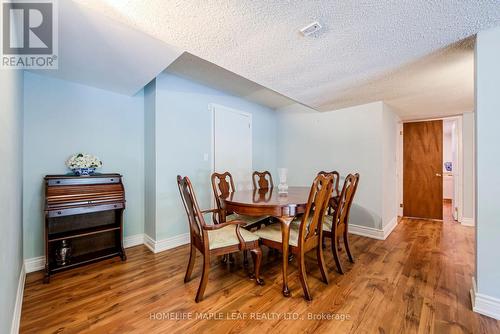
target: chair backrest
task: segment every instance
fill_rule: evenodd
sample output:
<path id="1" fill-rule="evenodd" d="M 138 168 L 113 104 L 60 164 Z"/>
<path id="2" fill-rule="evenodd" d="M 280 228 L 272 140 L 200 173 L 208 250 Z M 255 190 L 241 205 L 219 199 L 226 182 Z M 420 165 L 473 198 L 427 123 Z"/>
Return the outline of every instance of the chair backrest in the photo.
<path id="1" fill-rule="evenodd" d="M 256 171 L 254 171 L 252 175 L 252 177 L 253 185 L 254 189 L 264 189 L 273 188 L 273 181 L 272 176 L 269 171 L 260 172 Z"/>
<path id="2" fill-rule="evenodd" d="M 331 171 L 329 172 L 325 171 L 322 171 L 318 172 L 318 175 L 323 175 L 328 174 L 332 175 L 333 179 L 333 187 L 334 195 L 337 196 L 339 195 L 339 184 L 340 176 L 339 172 L 335 171 Z"/>
<path id="3" fill-rule="evenodd" d="M 309 239 L 317 237 L 317 238 L 321 237 L 323 220 L 331 197 L 333 184 L 333 176 L 328 174 L 319 174 L 314 180 L 310 192 L 307 205 L 299 228 L 299 245 L 303 246 Z"/>
<path id="4" fill-rule="evenodd" d="M 191 183 L 188 177 L 182 177 L 178 174 L 177 179 L 178 186 L 183 204 L 187 214 L 191 236 L 198 238 L 203 242 L 207 236 L 203 228 L 206 225 L 202 214 L 200 209 Z"/>
<path id="5" fill-rule="evenodd" d="M 348 224 L 349 217 L 350 211 L 357 189 L 359 183 L 360 175 L 359 173 L 356 173 L 352 176 L 354 176 L 354 181 L 352 193 L 350 201 L 348 204 L 346 219 L 345 220 L 345 224 Z"/>
<path id="6" fill-rule="evenodd" d="M 333 219 L 332 230 L 336 228 L 341 225 L 347 225 L 350 209 L 354 198 L 354 194 L 357 188 L 358 183 L 359 179 L 359 174 L 356 173 L 355 175 L 350 174 L 346 177 L 337 205 L 334 215 Z"/>
<path id="7" fill-rule="evenodd" d="M 234 192 L 235 188 L 232 176 L 229 172 L 225 172 L 221 174 L 219 173 L 212 173 L 211 178 L 212 187 L 216 203 L 218 209 L 222 209 L 220 196 L 227 197 L 229 193 Z M 229 212 L 225 214 L 230 214 Z"/>

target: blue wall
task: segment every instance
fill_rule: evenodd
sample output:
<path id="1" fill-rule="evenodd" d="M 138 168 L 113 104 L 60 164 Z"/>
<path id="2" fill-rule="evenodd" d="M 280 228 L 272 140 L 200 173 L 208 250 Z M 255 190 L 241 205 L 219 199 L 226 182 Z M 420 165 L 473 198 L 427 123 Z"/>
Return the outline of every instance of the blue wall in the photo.
<path id="1" fill-rule="evenodd" d="M 156 79 L 156 184 L 156 215 L 157 219 L 156 228 L 156 241 L 188 232 L 188 228 L 184 210 L 180 200 L 176 182 L 176 174 L 188 175 L 193 183 L 201 206 L 205 208 L 210 207 L 210 187 L 211 161 L 204 161 L 204 154 L 211 152 L 211 146 L 212 116 L 208 106 L 213 103 L 244 111 L 252 114 L 253 130 L 253 169 L 268 170 L 274 174 L 276 170 L 277 140 L 277 115 L 274 110 L 225 93 L 181 77 L 164 73 Z"/>
<path id="2" fill-rule="evenodd" d="M 156 235 L 156 134 L 155 122 L 156 114 L 156 80 L 152 80 L 144 89 L 144 152 L 145 194 L 145 202 L 144 233 L 149 236 L 154 238 Z"/>
<path id="3" fill-rule="evenodd" d="M 123 95 L 26 72 L 25 74 L 24 165 L 24 257 L 30 258 L 44 255 L 43 236 L 43 177 L 47 174 L 68 173 L 64 163 L 70 155 L 79 152 L 85 152 L 96 155 L 104 162 L 100 172 L 117 172 L 124 175 L 127 203 L 125 214 L 125 236 L 143 233 L 144 221 L 144 101 L 142 92 L 133 97 Z"/>
<path id="4" fill-rule="evenodd" d="M 498 169 L 500 165 L 500 151 L 499 147 L 500 137 L 498 126 L 500 119 L 500 97 L 499 93 L 500 81 L 500 26 L 492 29 L 478 33 L 476 43 L 476 156 L 476 259 L 477 292 L 484 295 L 500 300 L 500 263 L 498 254 L 500 235 L 499 201 L 500 195 L 500 175 Z M 497 311 L 496 317 L 500 320 L 500 312 Z"/>
<path id="5" fill-rule="evenodd" d="M 310 186 L 317 172 L 323 170 L 337 170 L 344 177 L 349 173 L 360 172 L 360 181 L 350 219 L 350 224 L 380 229 L 387 224 L 383 219 L 384 198 L 380 196 L 383 192 L 384 185 L 382 181 L 383 175 L 383 136 L 384 132 L 383 115 L 383 102 L 374 102 L 368 104 L 327 112 L 317 112 L 305 107 L 297 105 L 282 109 L 279 113 L 279 148 L 278 153 L 280 164 L 288 168 L 289 184 L 295 186 Z"/>
<path id="6" fill-rule="evenodd" d="M 11 326 L 16 299 L 16 295 L 23 261 L 22 238 L 22 132 L 23 104 L 23 72 L 19 70 L 12 71 L 0 70 L 0 99 L 1 103 L 0 116 L 0 152 L 2 171 L 2 177 L 0 189 L 0 333 L 7 333 L 11 332 Z"/>
<path id="7" fill-rule="evenodd" d="M 145 232 L 156 241 L 188 232 L 185 214 L 181 204 L 175 179 L 177 173 L 191 176 L 202 206 L 210 206 L 210 185 L 211 161 L 204 161 L 204 153 L 211 153 L 211 113 L 208 108 L 211 102 L 252 113 L 253 121 L 253 168 L 276 171 L 277 137 L 277 116 L 274 110 L 222 92 L 183 78 L 168 74 L 162 74 L 140 94 L 131 97 L 31 73 L 26 73 L 24 91 L 25 95 L 24 178 L 24 257 L 31 258 L 43 255 L 43 176 L 47 174 L 66 173 L 65 161 L 71 154 L 82 151 L 99 156 L 104 164 L 101 172 L 118 172 L 123 174 L 127 193 L 127 208 L 125 216 L 125 237 Z"/>

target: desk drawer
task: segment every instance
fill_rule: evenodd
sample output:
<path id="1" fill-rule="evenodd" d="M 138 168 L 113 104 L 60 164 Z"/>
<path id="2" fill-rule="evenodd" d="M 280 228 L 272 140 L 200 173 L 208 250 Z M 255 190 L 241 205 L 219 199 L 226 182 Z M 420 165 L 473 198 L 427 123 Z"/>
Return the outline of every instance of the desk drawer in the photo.
<path id="1" fill-rule="evenodd" d="M 66 216 L 71 215 L 85 214 L 88 213 L 111 210 L 122 209 L 124 208 L 124 203 L 114 203 L 112 204 L 83 206 L 79 207 L 63 209 L 50 211 L 47 213 L 49 218 Z"/>

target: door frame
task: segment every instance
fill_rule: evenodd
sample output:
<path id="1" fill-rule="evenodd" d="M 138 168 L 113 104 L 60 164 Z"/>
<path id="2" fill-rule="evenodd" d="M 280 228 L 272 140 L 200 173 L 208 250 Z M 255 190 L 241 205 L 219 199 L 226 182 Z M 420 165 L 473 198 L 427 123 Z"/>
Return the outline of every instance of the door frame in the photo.
<path id="1" fill-rule="evenodd" d="M 403 128 L 403 124 L 406 123 L 420 122 L 440 120 L 456 120 L 457 122 L 456 132 L 457 140 L 457 149 L 458 153 L 457 160 L 457 174 L 456 179 L 454 176 L 454 190 L 458 189 L 457 193 L 458 197 L 455 201 L 457 210 L 457 221 L 462 224 L 463 218 L 463 194 L 464 190 L 463 175 L 463 144 L 462 115 L 453 116 L 436 118 L 405 120 L 399 123 L 399 128 L 400 134 L 398 140 L 398 149 L 397 153 L 398 155 L 397 159 L 398 163 L 398 191 L 399 195 L 398 212 L 399 216 L 403 217 L 403 209 L 402 205 L 403 201 L 403 135 L 404 137 Z"/>

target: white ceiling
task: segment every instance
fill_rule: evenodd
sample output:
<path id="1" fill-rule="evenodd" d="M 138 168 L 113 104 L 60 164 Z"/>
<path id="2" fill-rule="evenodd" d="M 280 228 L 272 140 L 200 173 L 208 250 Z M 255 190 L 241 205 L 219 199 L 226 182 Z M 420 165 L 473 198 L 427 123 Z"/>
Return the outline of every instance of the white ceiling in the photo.
<path id="1" fill-rule="evenodd" d="M 457 115 L 474 110 L 474 38 L 468 38 L 401 67 L 396 70 L 383 74 L 339 92 L 337 96 L 322 106 L 322 110 L 331 110 L 381 100 L 390 106 L 404 120 L 410 120 Z"/>
<path id="2" fill-rule="evenodd" d="M 325 110 L 372 101 L 385 99 L 405 118 L 419 117 L 421 113 L 455 114 L 472 106 L 470 96 L 472 61 L 471 55 L 461 49 L 432 54 L 481 30 L 500 24 L 500 2 L 496 0 L 443 0 L 409 1 L 376 0 L 371 1 L 293 0 L 274 1 L 258 0 L 251 1 L 121 0 L 75 0 L 108 16 L 248 79 L 319 110 Z M 297 30 L 317 19 L 325 28 L 311 37 L 303 37 Z"/>
<path id="3" fill-rule="evenodd" d="M 275 109 L 284 108 L 291 105 L 300 104 L 300 103 L 249 80 L 225 69 L 189 53 L 185 52 L 167 67 L 166 72 L 191 79 L 216 89 L 224 91 L 232 95 L 243 97 L 248 100 Z"/>

